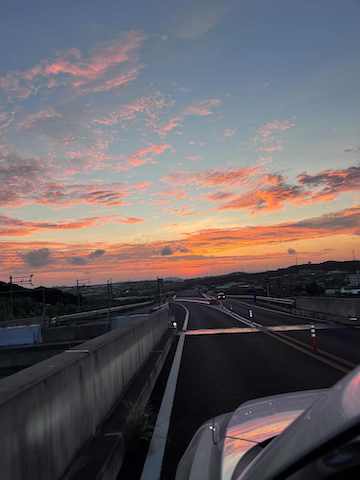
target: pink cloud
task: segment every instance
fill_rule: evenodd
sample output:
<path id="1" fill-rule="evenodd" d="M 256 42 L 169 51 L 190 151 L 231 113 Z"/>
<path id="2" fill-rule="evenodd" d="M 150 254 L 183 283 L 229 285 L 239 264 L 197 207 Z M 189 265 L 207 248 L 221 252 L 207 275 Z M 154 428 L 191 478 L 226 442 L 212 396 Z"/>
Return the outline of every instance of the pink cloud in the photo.
<path id="1" fill-rule="evenodd" d="M 129 204 L 128 199 L 133 193 L 143 191 L 149 187 L 150 182 L 141 182 L 130 185 L 123 183 L 112 183 L 75 184 L 68 185 L 59 183 L 51 183 L 45 184 L 40 192 L 32 194 L 32 199 L 35 203 L 52 205 L 69 206 L 77 204 L 100 205 L 112 207 L 113 206 L 123 206 Z"/>
<path id="2" fill-rule="evenodd" d="M 295 127 L 295 123 L 293 121 L 289 120 L 275 120 L 265 124 L 261 127 L 258 130 L 258 134 L 260 137 L 262 141 L 267 141 L 276 133 L 285 131 L 294 127 Z"/>
<path id="3" fill-rule="evenodd" d="M 62 116 L 60 113 L 56 112 L 54 108 L 52 107 L 47 108 L 47 109 L 39 111 L 35 113 L 29 114 L 18 124 L 19 128 L 26 129 L 30 129 L 40 122 L 55 118 L 61 118 Z"/>
<path id="4" fill-rule="evenodd" d="M 0 88 L 6 90 L 8 94 L 20 98 L 25 98 L 35 92 L 41 86 L 41 79 L 47 79 L 46 87 L 53 88 L 58 85 L 69 85 L 83 93 L 109 90 L 123 86 L 136 78 L 140 69 L 136 62 L 136 55 L 144 41 L 144 36 L 141 32 L 130 31 L 122 38 L 95 49 L 86 57 L 77 49 L 71 49 L 61 55 L 57 55 L 54 60 L 45 60 L 25 71 L 9 73 L 0 78 Z M 125 64 L 128 70 L 119 72 L 118 67 Z M 54 82 L 54 77 L 59 78 L 59 83 Z"/>
<path id="5" fill-rule="evenodd" d="M 132 81 L 136 79 L 141 69 L 141 66 L 136 66 L 127 72 L 118 74 L 109 79 L 106 79 L 91 85 L 81 88 L 82 93 L 91 93 L 104 92 L 112 90 L 116 88 L 123 87 L 127 85 Z M 74 84 L 74 86 L 80 86 L 80 84 L 78 85 Z"/>
<path id="6" fill-rule="evenodd" d="M 142 148 L 135 151 L 132 155 L 128 157 L 127 161 L 129 165 L 133 167 L 137 167 L 146 164 L 155 162 L 155 157 L 160 155 L 171 148 L 171 145 L 167 144 L 153 144 L 146 147 Z"/>
<path id="7" fill-rule="evenodd" d="M 201 102 L 197 102 L 192 104 L 187 107 L 179 114 L 171 118 L 166 122 L 160 126 L 155 129 L 160 135 L 166 135 L 181 125 L 187 116 L 200 116 L 200 117 L 212 115 L 214 113 L 214 109 L 220 106 L 222 102 L 218 99 L 209 99 Z"/>
<path id="8" fill-rule="evenodd" d="M 157 128 L 157 132 L 161 135 L 166 135 L 176 128 L 182 124 L 182 118 L 179 116 L 172 118 L 168 121 L 159 127 Z"/>
<path id="9" fill-rule="evenodd" d="M 183 115 L 198 116 L 208 116 L 214 114 L 213 109 L 221 105 L 221 100 L 217 99 L 209 99 L 204 101 L 196 103 L 195 103 L 189 106 L 184 110 Z"/>
<path id="10" fill-rule="evenodd" d="M 177 188 L 172 188 L 170 189 L 162 190 L 156 193 L 156 196 L 158 196 L 166 198 L 173 198 L 178 199 L 178 200 L 187 198 L 187 194 L 185 190 Z"/>
<path id="11" fill-rule="evenodd" d="M 76 204 L 84 204 L 110 206 L 120 206 L 128 203 L 127 198 L 136 193 L 144 191 L 150 186 L 150 182 L 144 181 L 131 184 L 119 182 L 106 183 L 102 182 L 85 184 L 77 183 L 70 184 L 56 179 L 57 174 L 61 174 L 61 169 L 56 168 L 45 159 L 37 158 L 24 158 L 6 149 L 0 149 L 0 181 L 2 185 L 0 192 L 0 206 L 15 207 L 27 204 L 41 204 L 63 206 L 70 206 Z"/>
<path id="12" fill-rule="evenodd" d="M 154 126 L 156 121 L 158 120 L 158 112 L 170 104 L 168 100 L 160 94 L 144 97 L 140 97 L 129 103 L 122 106 L 117 110 L 107 115 L 94 120 L 95 123 L 100 125 L 111 126 L 135 120 L 139 114 L 145 115 L 146 120 L 149 125 Z"/>

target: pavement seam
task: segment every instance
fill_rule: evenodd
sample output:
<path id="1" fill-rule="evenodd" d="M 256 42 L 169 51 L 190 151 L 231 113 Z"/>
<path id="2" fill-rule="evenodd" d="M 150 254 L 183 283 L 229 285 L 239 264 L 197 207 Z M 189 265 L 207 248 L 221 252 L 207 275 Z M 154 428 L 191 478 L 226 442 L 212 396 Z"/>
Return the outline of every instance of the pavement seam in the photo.
<path id="1" fill-rule="evenodd" d="M 318 354 L 314 353 L 303 347 L 295 344 L 291 341 L 278 334 L 269 331 L 265 331 L 266 334 L 276 339 L 281 342 L 286 344 L 297 350 L 298 350 L 318 360 L 323 363 L 324 363 L 341 372 L 347 374 L 350 369 L 337 364 L 335 362 L 323 357 Z"/>
<path id="2" fill-rule="evenodd" d="M 337 355 L 331 353 L 319 348 L 317 348 L 317 352 L 321 354 L 330 358 L 331 359 L 340 363 L 342 363 L 346 366 L 350 368 L 354 368 L 358 365 L 352 362 L 337 356 Z M 308 349 L 312 348 L 304 342 L 298 339 L 292 338 L 292 336 L 290 341 L 292 341 Z M 279 333 L 277 333 L 278 335 L 283 336 L 283 334 Z"/>
<path id="3" fill-rule="evenodd" d="M 265 327 L 255 323 L 256 322 L 252 322 L 254 326 L 258 327 L 264 333 L 308 355 L 344 373 L 349 373 L 349 368 L 344 367 L 326 358 L 324 358 L 317 354 L 312 352 L 305 348 L 296 344 L 296 343 L 291 340 L 283 338 L 283 335 L 270 331 L 268 327 Z M 224 308 L 222 311 L 235 319 L 236 317 L 234 313 Z M 338 356 L 337 361 L 341 361 L 345 366 L 348 362 L 344 359 L 340 359 Z M 245 319 L 239 320 L 244 321 Z M 332 355 L 330 353 L 329 357 Z"/>

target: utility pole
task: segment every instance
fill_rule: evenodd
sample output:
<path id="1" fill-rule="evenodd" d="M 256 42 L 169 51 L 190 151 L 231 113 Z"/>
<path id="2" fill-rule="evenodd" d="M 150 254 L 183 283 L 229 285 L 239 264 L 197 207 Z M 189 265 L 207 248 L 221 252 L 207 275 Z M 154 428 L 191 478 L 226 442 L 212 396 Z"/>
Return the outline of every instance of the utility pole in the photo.
<path id="1" fill-rule="evenodd" d="M 31 275 L 23 275 L 17 276 L 9 275 L 9 283 L 10 305 L 10 313 L 11 319 L 15 319 L 14 304 L 14 293 L 13 284 L 24 285 L 28 285 L 32 286 L 33 284 L 32 280 L 34 275 L 30 274 Z"/>
<path id="2" fill-rule="evenodd" d="M 77 311 L 80 312 L 81 308 L 81 288 L 82 288 L 86 287 L 86 282 L 89 283 L 89 279 L 79 280 L 78 278 L 76 281 L 76 287 L 77 305 Z"/>
<path id="3" fill-rule="evenodd" d="M 9 280 L 9 284 L 10 302 L 10 318 L 13 319 L 14 319 L 14 306 L 13 289 L 13 279 L 12 275 L 10 275 Z"/>
<path id="4" fill-rule="evenodd" d="M 111 315 L 111 311 L 113 295 L 112 284 L 112 279 L 108 279 L 110 280 L 107 280 L 107 291 L 108 309 L 108 320 L 110 323 Z"/>
<path id="5" fill-rule="evenodd" d="M 44 285 L 42 288 L 42 325 L 46 324 L 45 323 L 46 309 L 46 291 Z"/>
<path id="6" fill-rule="evenodd" d="M 163 280 L 162 278 L 158 278 L 157 281 L 158 293 L 159 307 L 161 304 L 162 296 L 163 284 Z"/>
<path id="7" fill-rule="evenodd" d="M 76 283 L 76 288 L 77 304 L 77 310 L 79 313 L 80 309 L 80 288 L 79 281 L 77 278 Z"/>

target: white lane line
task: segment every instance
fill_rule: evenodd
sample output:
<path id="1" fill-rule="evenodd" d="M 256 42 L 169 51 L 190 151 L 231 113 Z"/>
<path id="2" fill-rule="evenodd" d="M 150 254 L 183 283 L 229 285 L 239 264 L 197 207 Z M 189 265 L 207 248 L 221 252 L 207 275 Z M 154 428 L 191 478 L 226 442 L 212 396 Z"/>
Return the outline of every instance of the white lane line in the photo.
<path id="1" fill-rule="evenodd" d="M 181 302 L 199 303 L 200 304 L 209 304 L 209 302 L 208 300 L 192 298 L 176 298 L 176 302 L 180 301 Z"/>
<path id="2" fill-rule="evenodd" d="M 305 348 L 299 345 L 299 340 L 295 343 L 289 340 L 282 334 L 273 333 L 272 329 L 253 322 L 253 326 L 259 327 L 262 332 L 270 336 L 283 343 L 288 345 L 297 350 L 302 352 L 311 357 L 316 359 L 325 364 L 343 373 L 348 373 L 350 368 L 346 368 L 342 365 L 337 364 L 335 361 L 331 361 L 325 358 L 314 352 L 312 352 Z M 232 312 L 224 308 L 223 310 L 218 310 L 235 318 L 236 318 Z M 341 360 L 343 364 L 348 363 L 345 359 L 343 360 L 338 357 L 338 360 Z M 246 323 L 246 319 L 240 320 Z"/>
<path id="3" fill-rule="evenodd" d="M 223 306 L 221 307 L 212 307 L 219 311 L 224 313 L 232 317 L 238 321 L 247 325 L 254 328 L 263 328 L 263 326 L 255 322 L 249 320 L 235 312 L 234 312 Z"/>
<path id="4" fill-rule="evenodd" d="M 184 321 L 182 330 L 185 331 L 187 330 L 188 326 L 188 324 L 190 313 L 189 309 L 185 306 L 181 304 L 178 305 L 182 306 L 185 310 L 185 319 Z"/>
<path id="5" fill-rule="evenodd" d="M 233 334 L 254 333 L 259 332 L 259 329 L 255 328 L 246 327 L 240 328 L 242 327 L 229 327 L 231 328 L 217 329 L 206 329 L 188 330 L 185 334 L 186 336 L 201 335 L 208 335 L 229 334 Z"/>
<path id="6" fill-rule="evenodd" d="M 259 328 L 251 326 L 253 327 L 229 327 L 221 329 L 221 328 L 206 329 L 188 330 L 184 335 L 206 335 L 229 334 L 242 334 L 262 332 Z M 288 325 L 284 326 L 278 326 L 268 327 L 269 331 L 277 332 L 300 331 L 306 331 L 310 330 L 311 326 L 309 325 Z M 322 329 L 326 329 L 326 327 L 322 327 Z"/>
<path id="7" fill-rule="evenodd" d="M 287 312 L 279 310 L 274 309 L 276 308 L 266 307 L 256 304 L 250 304 L 246 302 L 239 299 L 235 299 L 236 301 L 240 303 L 244 306 L 252 308 L 256 308 L 261 309 L 267 311 L 271 313 L 276 313 L 285 316 L 289 316 L 293 318 L 293 319 L 300 318 L 312 321 L 312 318 L 294 314 L 294 313 Z M 315 321 L 319 321 L 320 320 L 314 319 Z"/>
<path id="8" fill-rule="evenodd" d="M 150 445 L 148 453 L 141 476 L 141 480 L 160 480 L 163 460 L 167 438 L 177 382 L 181 361 L 185 337 L 185 333 L 180 333 L 178 344 L 162 401 Z M 185 309 L 186 314 L 182 331 L 186 331 L 190 312 L 185 306 L 180 304 Z"/>
<path id="9" fill-rule="evenodd" d="M 305 348 L 297 344 L 292 342 L 285 338 L 281 335 L 272 333 L 268 330 L 265 332 L 270 336 L 283 343 L 299 351 L 304 353 L 309 356 L 320 361 L 321 362 L 345 374 L 349 372 L 349 368 L 347 368 L 333 361 L 328 360 L 327 358 L 323 357 L 316 353 L 312 352 Z M 345 362 L 341 359 L 344 364 Z"/>

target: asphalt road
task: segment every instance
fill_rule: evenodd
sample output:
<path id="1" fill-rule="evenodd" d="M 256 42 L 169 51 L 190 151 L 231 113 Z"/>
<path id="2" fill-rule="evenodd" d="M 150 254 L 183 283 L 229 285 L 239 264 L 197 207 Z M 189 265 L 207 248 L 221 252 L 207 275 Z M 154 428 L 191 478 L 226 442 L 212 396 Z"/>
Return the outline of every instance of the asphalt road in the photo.
<path id="1" fill-rule="evenodd" d="M 289 313 L 280 311 L 273 310 L 269 308 L 255 305 L 251 300 L 242 301 L 233 298 L 225 300 L 224 304 L 228 307 L 232 306 L 232 310 L 249 319 L 249 309 L 253 310 L 253 320 L 258 323 L 265 326 L 273 326 L 285 324 L 290 325 L 302 323 L 309 323 L 309 320 L 301 319 L 298 317 Z"/>
<path id="2" fill-rule="evenodd" d="M 162 470 L 162 480 L 170 480 L 174 478 L 177 465 L 193 435 L 202 423 L 212 417 L 236 409 L 241 403 L 259 397 L 300 390 L 329 387 L 345 374 L 341 371 L 311 355 L 262 332 L 256 333 L 231 333 L 192 335 L 186 335 L 172 410 Z M 190 311 L 188 329 L 223 329 L 248 326 L 211 307 L 187 301 L 183 302 Z M 351 351 L 350 358 L 354 360 L 357 341 L 352 340 L 352 334 L 333 329 L 326 332 L 327 348 L 336 350 L 337 355 L 346 356 Z M 276 313 L 256 309 L 254 320 L 263 325 L 281 325 L 299 323 L 298 319 Z M 238 302 L 232 308 L 242 314 L 246 313 L 246 308 Z M 176 314 L 182 318 L 182 312 L 176 307 Z M 285 335 L 309 335 L 297 332 Z M 352 341 L 352 348 L 348 349 L 348 341 Z"/>

